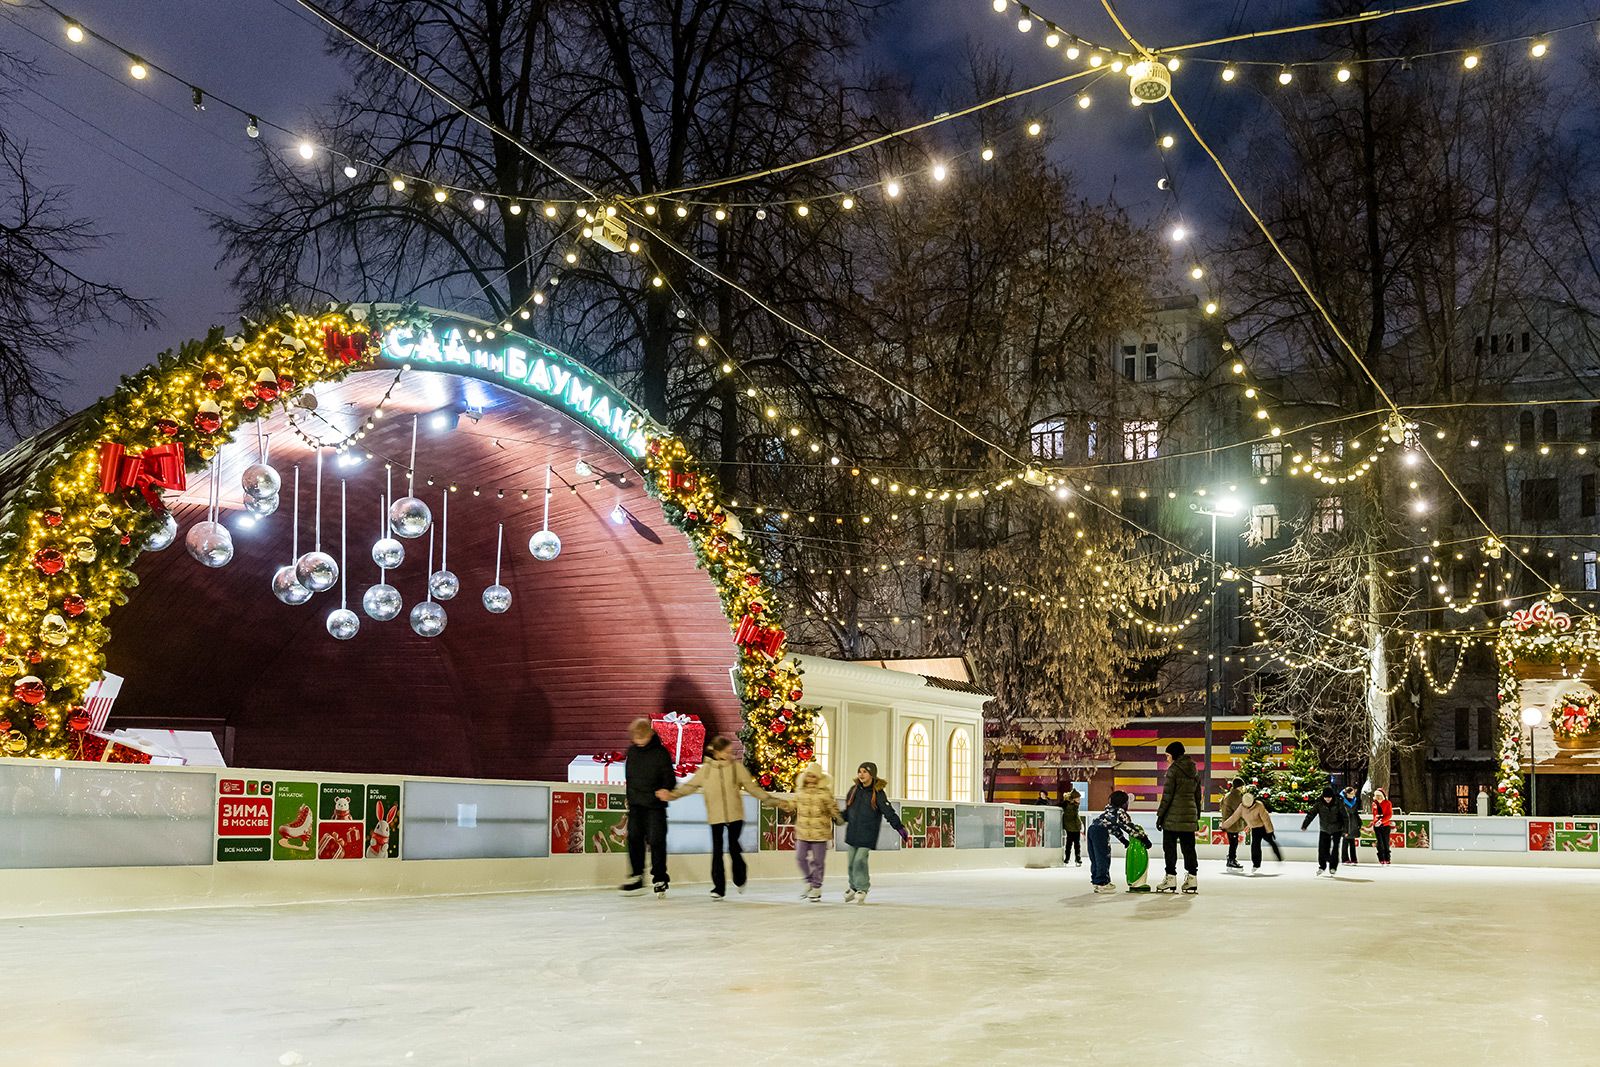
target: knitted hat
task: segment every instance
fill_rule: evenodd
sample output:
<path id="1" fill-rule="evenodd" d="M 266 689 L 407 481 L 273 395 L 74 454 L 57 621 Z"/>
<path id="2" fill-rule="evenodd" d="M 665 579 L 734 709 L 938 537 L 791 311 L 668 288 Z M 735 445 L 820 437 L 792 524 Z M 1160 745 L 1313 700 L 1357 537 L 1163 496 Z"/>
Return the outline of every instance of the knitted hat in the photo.
<path id="1" fill-rule="evenodd" d="M 1335 791 L 1331 784 L 1323 788 L 1322 795 L 1325 798 L 1330 798 L 1335 796 Z"/>
<path id="2" fill-rule="evenodd" d="M 863 762 L 858 766 L 858 770 L 866 770 L 875 780 L 878 775 L 878 769 L 876 764 L 872 762 Z"/>
<path id="3" fill-rule="evenodd" d="M 1180 741 L 1172 741 L 1166 746 L 1165 751 L 1169 756 L 1176 757 L 1185 754 L 1185 747 Z"/>

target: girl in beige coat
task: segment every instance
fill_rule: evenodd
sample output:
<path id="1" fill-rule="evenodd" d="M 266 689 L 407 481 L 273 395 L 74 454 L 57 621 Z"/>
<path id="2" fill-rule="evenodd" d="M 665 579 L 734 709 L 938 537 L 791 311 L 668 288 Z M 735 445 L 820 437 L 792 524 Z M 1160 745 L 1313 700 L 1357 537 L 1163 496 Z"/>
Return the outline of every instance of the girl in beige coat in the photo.
<path id="1" fill-rule="evenodd" d="M 735 759 L 732 741 L 724 736 L 716 736 L 708 746 L 709 756 L 693 776 L 666 793 L 665 799 L 676 799 L 697 792 L 703 792 L 712 838 L 712 897 L 723 900 L 726 892 L 726 877 L 723 861 L 723 844 L 725 835 L 731 861 L 734 887 L 743 893 L 747 871 L 740 843 L 743 821 L 742 793 L 746 792 L 759 799 L 772 800 L 771 795 L 761 788 L 741 761 Z"/>
<path id="2" fill-rule="evenodd" d="M 1277 860 L 1281 863 L 1283 855 L 1275 839 L 1275 828 L 1270 815 L 1265 806 L 1257 801 L 1253 793 L 1245 792 L 1240 800 L 1238 808 L 1219 825 L 1224 832 L 1237 825 L 1241 832 L 1248 829 L 1251 839 L 1252 874 L 1259 873 L 1262 857 L 1262 841 L 1269 843 Z"/>
<path id="3" fill-rule="evenodd" d="M 796 839 L 797 861 L 803 878 L 802 899 L 820 901 L 827 853 L 833 846 L 835 825 L 842 825 L 844 820 L 835 797 L 831 779 L 816 762 L 807 765 L 798 775 L 792 801 L 796 816 Z"/>

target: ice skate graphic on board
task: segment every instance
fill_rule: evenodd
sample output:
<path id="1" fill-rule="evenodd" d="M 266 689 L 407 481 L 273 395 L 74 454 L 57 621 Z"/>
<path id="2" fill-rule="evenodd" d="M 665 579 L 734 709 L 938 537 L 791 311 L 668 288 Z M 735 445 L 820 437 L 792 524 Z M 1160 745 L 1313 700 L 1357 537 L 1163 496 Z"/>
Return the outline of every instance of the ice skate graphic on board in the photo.
<path id="1" fill-rule="evenodd" d="M 279 845 L 283 848 L 306 852 L 310 852 L 310 841 L 312 834 L 312 813 L 309 805 L 301 804 L 294 823 L 279 827 Z"/>

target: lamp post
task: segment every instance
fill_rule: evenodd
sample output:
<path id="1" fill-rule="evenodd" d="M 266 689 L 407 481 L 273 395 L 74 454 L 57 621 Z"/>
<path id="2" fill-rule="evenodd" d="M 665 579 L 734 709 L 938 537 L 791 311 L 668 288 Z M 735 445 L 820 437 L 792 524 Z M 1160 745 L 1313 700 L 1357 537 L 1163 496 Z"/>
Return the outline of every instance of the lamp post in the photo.
<path id="1" fill-rule="evenodd" d="M 1521 719 L 1528 737 L 1530 758 L 1530 797 L 1529 816 L 1537 816 L 1536 761 L 1534 742 L 1534 729 L 1543 716 L 1538 708 L 1526 706 L 1521 710 Z"/>
<path id="2" fill-rule="evenodd" d="M 1220 598 L 1217 561 L 1217 517 L 1235 518 L 1241 510 L 1241 504 L 1236 498 L 1225 497 L 1216 500 L 1209 508 L 1193 502 L 1190 507 L 1193 512 L 1210 517 L 1210 578 L 1211 592 L 1209 608 L 1209 621 L 1211 653 L 1207 661 L 1204 748 L 1203 796 L 1208 803 L 1212 789 L 1213 722 L 1216 712 L 1218 681 L 1220 677 L 1221 657 L 1221 634 L 1218 622 L 1218 602 Z"/>

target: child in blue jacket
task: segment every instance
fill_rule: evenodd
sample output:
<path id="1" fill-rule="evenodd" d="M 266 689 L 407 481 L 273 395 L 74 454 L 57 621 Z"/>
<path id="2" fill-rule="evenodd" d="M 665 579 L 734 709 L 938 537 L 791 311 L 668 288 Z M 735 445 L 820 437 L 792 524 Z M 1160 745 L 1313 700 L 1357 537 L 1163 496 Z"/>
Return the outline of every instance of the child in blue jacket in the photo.
<path id="1" fill-rule="evenodd" d="M 1125 847 L 1133 837 L 1149 843 L 1145 833 L 1131 818 L 1127 809 L 1128 795 L 1120 789 L 1112 792 L 1105 810 L 1091 822 L 1087 831 L 1088 850 L 1090 855 L 1091 880 L 1095 893 L 1113 893 L 1117 891 L 1110 881 L 1110 837 L 1114 835 Z"/>
<path id="2" fill-rule="evenodd" d="M 871 853 L 877 842 L 881 823 L 886 819 L 905 842 L 908 836 L 897 813 L 887 798 L 885 782 L 877 777 L 877 766 L 866 761 L 859 766 L 857 776 L 846 797 L 843 814 L 846 821 L 845 841 L 848 847 L 848 874 L 849 888 L 844 896 L 845 902 L 865 903 L 870 885 L 869 861 Z"/>

